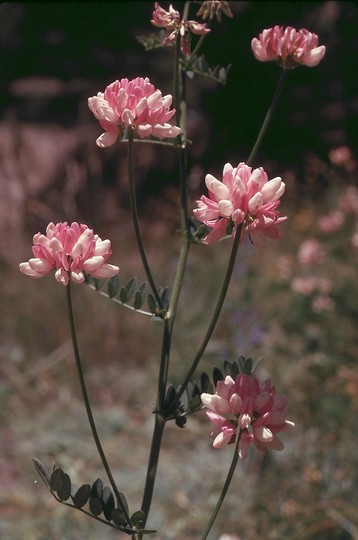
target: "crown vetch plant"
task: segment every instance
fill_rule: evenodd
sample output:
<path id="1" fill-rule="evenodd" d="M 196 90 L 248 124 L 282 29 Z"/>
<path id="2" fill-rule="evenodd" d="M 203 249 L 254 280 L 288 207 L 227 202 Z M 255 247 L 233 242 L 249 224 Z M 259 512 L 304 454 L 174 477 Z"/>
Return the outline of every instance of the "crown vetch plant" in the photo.
<path id="1" fill-rule="evenodd" d="M 201 393 L 201 401 L 206 409 L 207 416 L 216 426 L 210 434 L 214 448 L 220 448 L 228 444 L 232 444 L 238 440 L 238 454 L 241 459 L 246 459 L 249 445 L 252 441 L 261 452 L 267 449 L 282 450 L 284 446 L 276 434 L 292 428 L 294 424 L 286 419 L 287 400 L 285 396 L 277 396 L 275 388 L 268 379 L 261 385 L 257 378 L 251 375 L 239 374 L 234 379 L 228 374 L 224 381 L 218 381 L 215 394 Z"/>
<path id="2" fill-rule="evenodd" d="M 121 130 L 128 129 L 133 129 L 140 138 L 145 138 L 152 135 L 161 139 L 176 137 L 181 131 L 179 127 L 170 125 L 168 121 L 175 115 L 175 109 L 169 110 L 173 100 L 171 94 L 163 97 L 160 90 L 155 89 L 148 78 L 137 77 L 133 80 L 124 79 L 118 80 L 107 86 L 104 93 L 100 92 L 95 96 L 88 99 L 88 106 L 98 120 L 105 131 L 96 141 L 97 145 L 101 147 L 108 147 L 115 143 Z"/>
<path id="3" fill-rule="evenodd" d="M 280 203 L 279 199 L 284 194 L 285 186 L 280 177 L 275 178 L 269 181 L 266 172 L 261 168 L 253 170 L 244 163 L 240 163 L 235 169 L 228 163 L 224 166 L 222 183 L 210 174 L 206 175 L 205 182 L 209 192 L 209 198 L 203 195 L 198 202 L 198 207 L 193 212 L 198 221 L 203 222 L 213 230 L 204 239 L 204 243 L 211 244 L 224 237 L 230 229 L 235 235 L 238 225 L 243 224 L 242 233 L 247 230 L 251 240 L 255 244 L 263 244 L 264 236 L 276 239 L 280 236 L 281 232 L 277 225 L 286 219 L 286 216 L 280 216 L 276 209 Z"/>
<path id="4" fill-rule="evenodd" d="M 265 30 L 251 42 L 254 55 L 259 61 L 277 60 L 283 69 L 278 85 L 250 156 L 234 168 L 229 162 L 224 165 L 222 181 L 208 173 L 204 179 L 209 194 L 201 196 L 191 218 L 188 207 L 188 191 L 186 113 L 186 86 L 189 79 L 199 73 L 225 83 L 228 69 L 211 68 L 203 56 L 198 56 L 206 37 L 213 33 L 207 25 L 217 19 L 220 23 L 222 14 L 233 17 L 227 1 L 205 0 L 195 15 L 210 20 L 206 23 L 189 18 L 190 2 L 184 2 L 182 14 L 170 4 L 168 11 L 155 2 L 151 24 L 165 30 L 166 38 L 139 38 L 147 50 L 160 46 L 173 45 L 173 94 L 164 95 L 145 77 L 117 79 L 103 91 L 88 99 L 88 106 L 104 130 L 95 143 L 104 149 L 118 142 L 126 144 L 128 151 L 128 176 L 131 211 L 138 250 L 150 288 L 148 294 L 144 283 L 137 289 L 134 277 L 123 287 L 119 286 L 118 267 L 107 262 L 111 254 L 110 240 L 102 240 L 85 224 L 49 223 L 45 234 L 37 233 L 33 240 L 33 258 L 19 265 L 21 273 L 39 279 L 53 270 L 57 281 L 65 286 L 74 356 L 84 403 L 93 437 L 110 485 L 104 487 L 102 480 L 76 487 L 61 468 L 55 467 L 50 473 L 38 459 L 33 460 L 38 473 L 57 500 L 78 509 L 101 522 L 130 536 L 134 540 L 141 540 L 143 535 L 157 532 L 147 526 L 153 499 L 163 433 L 167 421 L 174 420 L 178 427 L 183 427 L 189 415 L 203 409 L 214 426 L 210 434 L 215 449 L 234 445 L 233 458 L 216 505 L 199 538 L 205 540 L 209 534 L 227 493 L 239 459 L 245 460 L 252 445 L 261 451 L 284 449 L 278 434 L 292 428 L 294 424 L 287 419 L 287 398 L 277 393 L 270 379 L 260 383 L 253 371 L 251 359 L 239 356 L 238 362 L 225 363 L 225 376 L 215 367 L 212 381 L 206 373 L 202 373 L 200 388 L 195 381 L 198 367 L 217 324 L 232 276 L 240 243 L 247 235 L 253 244 L 263 245 L 267 238 L 278 239 L 281 234 L 280 226 L 286 219 L 278 210 L 286 186 L 280 176 L 270 179 L 264 169 L 253 164 L 274 111 L 284 82 L 283 74 L 290 68 L 302 65 L 312 67 L 321 61 L 325 53 L 325 46 L 318 46 L 318 37 L 305 29 L 283 28 L 279 26 Z M 98 433 L 85 383 L 72 308 L 71 283 L 86 283 L 99 290 L 104 278 L 109 278 L 106 296 L 133 310 L 160 321 L 162 328 L 162 343 L 159 361 L 157 395 L 154 411 L 154 427 L 140 509 L 131 513 L 125 497 L 115 481 Z M 136 199 L 134 176 L 135 146 L 140 140 L 172 147 L 177 150 L 180 176 L 180 193 L 181 247 L 175 276 L 170 289 L 158 287 L 143 244 Z M 180 384 L 176 387 L 168 381 L 172 339 L 191 243 L 201 243 L 208 246 L 231 236 L 231 250 L 219 294 L 200 346 L 187 361 Z M 191 53 L 191 40 L 197 40 Z M 175 125 L 169 122 L 175 117 Z"/>
<path id="5" fill-rule="evenodd" d="M 310 67 L 318 65 L 325 55 L 326 47 L 318 44 L 318 36 L 310 32 L 306 29 L 297 30 L 291 27 L 276 26 L 262 31 L 258 38 L 253 38 L 251 45 L 253 53 L 256 59 L 263 62 L 270 61 L 278 61 L 284 69 L 291 69 L 299 65 L 304 65 Z"/>
<path id="6" fill-rule="evenodd" d="M 45 236 L 39 232 L 33 238 L 34 245 L 32 249 L 35 257 L 19 265 L 20 271 L 33 278 L 40 278 L 55 269 L 55 279 L 66 287 L 70 279 L 75 283 L 79 284 L 85 282 L 85 273 L 95 278 L 110 278 L 119 273 L 119 267 L 105 262 L 111 254 L 111 241 L 103 240 L 84 224 L 79 224 L 75 222 L 70 225 L 65 222 L 56 224 L 50 223 L 47 227 Z"/>
<path id="7" fill-rule="evenodd" d="M 153 18 L 151 21 L 154 26 L 165 28 L 166 32 L 166 37 L 162 43 L 163 46 L 175 43 L 179 35 L 180 39 L 181 52 L 185 57 L 190 56 L 191 52 L 190 48 L 191 38 L 191 33 L 198 35 L 204 35 L 210 32 L 210 28 L 207 28 L 207 23 L 200 23 L 194 20 L 188 20 L 184 18 L 181 18 L 180 13 L 174 9 L 172 5 L 169 6 L 169 11 L 167 11 L 160 6 L 158 2 L 155 3 L 155 9 L 153 12 Z"/>

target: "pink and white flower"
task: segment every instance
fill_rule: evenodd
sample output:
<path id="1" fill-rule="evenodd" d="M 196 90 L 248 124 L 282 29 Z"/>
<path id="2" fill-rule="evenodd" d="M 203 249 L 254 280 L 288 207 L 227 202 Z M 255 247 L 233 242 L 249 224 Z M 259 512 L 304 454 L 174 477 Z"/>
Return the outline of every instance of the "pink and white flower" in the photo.
<path id="1" fill-rule="evenodd" d="M 207 27 L 206 23 L 200 23 L 194 20 L 181 19 L 180 13 L 174 9 L 172 5 L 169 6 L 169 11 L 167 11 L 160 6 L 156 1 L 151 22 L 154 26 L 166 29 L 166 36 L 162 44 L 164 46 L 175 43 L 178 33 L 181 37 L 181 50 L 185 58 L 191 54 L 190 48 L 191 34 L 202 35 L 209 33 L 211 30 Z"/>
<path id="2" fill-rule="evenodd" d="M 88 106 L 105 131 L 96 141 L 98 147 L 107 147 L 114 144 L 122 130 L 128 128 L 134 130 L 141 139 L 152 135 L 159 138 L 173 138 L 181 133 L 181 129 L 168 123 L 175 113 L 175 109 L 170 109 L 173 97 L 169 94 L 163 97 L 161 91 L 155 88 L 148 78 L 138 77 L 130 81 L 126 78 L 113 82 L 105 89 L 104 93 L 100 92 L 95 96 L 88 99 Z"/>
<path id="3" fill-rule="evenodd" d="M 278 61 L 283 69 L 291 69 L 299 65 L 304 65 L 310 67 L 316 66 L 323 58 L 327 47 L 318 45 L 318 37 L 315 33 L 311 33 L 306 29 L 297 30 L 290 26 L 285 28 L 281 26 L 275 26 L 272 28 L 266 29 L 260 34 L 258 38 L 253 38 L 251 44 L 253 53 L 256 59 L 263 62 L 268 61 Z"/>
<path id="4" fill-rule="evenodd" d="M 277 177 L 269 181 L 266 173 L 263 168 L 252 169 L 244 163 L 240 163 L 234 168 L 229 162 L 223 168 L 223 181 L 218 180 L 211 174 L 206 175 L 205 182 L 209 192 L 209 197 L 203 196 L 197 201 L 198 207 L 193 211 L 195 218 L 212 229 L 204 239 L 204 243 L 212 244 L 224 237 L 232 230 L 232 235 L 236 233 L 237 227 L 242 224 L 243 228 L 242 235 L 246 229 L 253 244 L 263 245 L 266 237 L 277 239 L 282 234 L 277 225 L 288 218 L 281 216 L 277 209 L 280 204 L 280 198 L 284 192 L 285 185 L 281 178 Z"/>
<path id="5" fill-rule="evenodd" d="M 218 381 L 215 394 L 201 393 L 201 400 L 206 410 L 206 414 L 215 426 L 209 435 L 213 440 L 213 448 L 220 448 L 236 442 L 239 436 L 238 452 L 241 459 L 246 458 L 251 442 L 261 451 L 266 451 L 267 449 L 280 450 L 284 448 L 282 441 L 278 438 L 277 434 L 290 429 L 294 427 L 294 423 L 286 419 L 287 405 L 287 400 L 285 396 L 276 394 L 276 390 L 269 379 L 260 384 L 257 378 L 252 375 L 246 375 L 238 374 L 235 380 L 229 375 L 224 380 Z"/>
<path id="6" fill-rule="evenodd" d="M 103 240 L 85 225 L 74 222 L 69 226 L 66 222 L 55 224 L 51 222 L 47 227 L 45 235 L 38 233 L 33 237 L 33 245 L 32 250 L 35 257 L 19 265 L 20 272 L 34 278 L 40 278 L 54 270 L 56 280 L 67 287 L 70 279 L 74 283 L 79 284 L 84 282 L 86 273 L 91 275 L 95 278 L 111 278 L 119 272 L 119 267 L 106 263 L 111 254 L 111 241 Z"/>

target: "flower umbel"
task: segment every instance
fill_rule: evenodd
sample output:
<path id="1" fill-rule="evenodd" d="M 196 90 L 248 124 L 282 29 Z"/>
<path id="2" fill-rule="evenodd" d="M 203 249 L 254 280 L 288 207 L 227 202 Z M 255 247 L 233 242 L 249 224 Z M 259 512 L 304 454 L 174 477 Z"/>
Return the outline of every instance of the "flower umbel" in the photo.
<path id="1" fill-rule="evenodd" d="M 154 26 L 164 28 L 166 29 L 166 36 L 162 44 L 164 46 L 175 43 L 178 33 L 180 33 L 181 39 L 181 51 L 185 57 L 190 56 L 191 52 L 190 48 L 191 34 L 203 35 L 209 33 L 211 30 L 207 27 L 206 23 L 200 23 L 194 20 L 189 20 L 181 19 L 180 14 L 171 4 L 169 7 L 169 11 L 167 11 L 160 6 L 157 1 L 155 4 L 155 9 L 153 12 L 153 18 L 151 21 Z"/>
<path id="2" fill-rule="evenodd" d="M 201 393 L 201 401 L 206 409 L 206 414 L 215 425 L 210 434 L 214 448 L 220 448 L 236 441 L 237 436 L 241 437 L 238 446 L 239 458 L 245 459 L 251 442 L 261 451 L 266 451 L 267 449 L 282 450 L 284 445 L 277 435 L 279 432 L 286 431 L 294 427 L 294 423 L 286 419 L 287 401 L 285 396 L 276 394 L 276 390 L 269 379 L 260 384 L 257 378 L 252 375 L 246 375 L 238 374 L 235 380 L 229 375 L 224 380 L 218 381 L 215 394 Z"/>
<path id="3" fill-rule="evenodd" d="M 175 113 L 175 109 L 170 110 L 173 97 L 169 94 L 163 97 L 161 91 L 155 88 L 148 78 L 138 77 L 130 81 L 126 78 L 113 82 L 105 89 L 104 93 L 100 92 L 95 96 L 88 99 L 88 106 L 105 131 L 96 141 L 98 147 L 107 147 L 113 145 L 122 130 L 128 128 L 133 129 L 141 139 L 152 135 L 159 138 L 173 138 L 181 133 L 181 129 L 168 123 Z"/>
<path id="4" fill-rule="evenodd" d="M 40 278 L 55 269 L 55 279 L 66 287 L 70 280 L 78 284 L 85 282 L 85 273 L 92 275 L 95 278 L 110 278 L 118 273 L 119 267 L 105 263 L 111 254 L 111 241 L 103 240 L 85 225 L 74 222 L 69 226 L 66 222 L 55 224 L 51 222 L 47 227 L 45 235 L 38 233 L 33 237 L 33 245 L 32 250 L 35 257 L 26 262 L 20 263 L 19 268 L 22 273 L 34 278 Z"/>
<path id="5" fill-rule="evenodd" d="M 263 62 L 268 61 L 278 61 L 281 66 L 285 69 L 291 69 L 300 65 L 304 65 L 310 67 L 314 67 L 321 61 L 325 54 L 326 46 L 318 46 L 318 36 L 305 29 L 296 30 L 295 28 L 291 27 L 274 26 L 273 28 L 266 29 L 260 34 L 258 38 L 253 38 L 251 44 L 253 53 L 256 59 Z"/>
<path id="6" fill-rule="evenodd" d="M 197 201 L 198 207 L 193 211 L 195 218 L 212 229 L 204 239 L 204 243 L 211 244 L 226 236 L 230 231 L 235 235 L 238 225 L 243 224 L 243 229 L 248 231 L 251 241 L 255 244 L 262 245 L 266 237 L 277 239 L 282 233 L 276 225 L 286 220 L 286 216 L 280 216 L 277 208 L 280 204 L 279 200 L 285 189 L 285 185 L 281 178 L 277 177 L 269 181 L 266 173 L 263 168 L 252 169 L 244 163 L 240 163 L 235 168 L 228 162 L 223 168 L 223 180 L 219 181 L 211 174 L 206 175 L 205 182 L 209 192 L 209 197 L 203 196 Z"/>

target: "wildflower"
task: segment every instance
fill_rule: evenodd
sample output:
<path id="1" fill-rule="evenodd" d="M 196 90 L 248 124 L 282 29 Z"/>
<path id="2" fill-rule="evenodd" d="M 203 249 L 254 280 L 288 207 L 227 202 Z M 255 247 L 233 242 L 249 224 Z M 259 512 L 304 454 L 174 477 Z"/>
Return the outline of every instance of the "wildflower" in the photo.
<path id="1" fill-rule="evenodd" d="M 316 276 L 307 276 L 303 277 L 299 277 L 292 279 L 291 284 L 292 290 L 296 292 L 305 296 L 309 296 L 315 293 L 323 294 L 324 295 L 328 295 L 332 289 L 332 283 L 330 279 Z"/>
<path id="2" fill-rule="evenodd" d="M 219 448 L 235 442 L 240 437 L 238 448 L 239 457 L 244 460 L 247 455 L 249 446 L 252 442 L 261 452 L 269 449 L 282 450 L 284 446 L 276 434 L 290 429 L 294 426 L 293 422 L 286 419 L 287 401 L 285 396 L 276 394 L 276 390 L 269 379 L 260 384 L 257 378 L 252 375 L 246 375 L 238 374 L 235 380 L 229 375 L 224 380 L 218 381 L 215 394 L 201 393 L 201 400 L 206 410 L 206 414 L 215 426 L 210 434 L 214 448 Z"/>
<path id="3" fill-rule="evenodd" d="M 291 286 L 292 290 L 296 292 L 305 296 L 311 296 L 316 289 L 318 284 L 317 282 L 317 278 L 313 276 L 308 276 L 306 277 L 300 277 L 292 279 Z"/>
<path id="4" fill-rule="evenodd" d="M 24 262 L 19 265 L 20 272 L 34 278 L 40 278 L 55 269 L 55 279 L 66 287 L 70 280 L 78 284 L 84 282 L 86 273 L 91 275 L 95 278 L 107 278 L 112 277 L 118 273 L 119 267 L 105 263 L 111 254 L 111 241 L 103 240 L 85 225 L 74 222 L 69 226 L 66 222 L 55 224 L 51 222 L 47 227 L 45 236 L 39 232 L 33 238 L 33 245 L 32 249 L 34 256 L 28 262 Z"/>
<path id="5" fill-rule="evenodd" d="M 319 241 L 313 238 L 310 238 L 303 241 L 299 247 L 297 256 L 299 263 L 305 266 L 314 266 L 323 263 L 325 259 L 326 254 L 323 245 Z"/>
<path id="6" fill-rule="evenodd" d="M 321 231 L 328 234 L 335 232 L 342 228 L 345 219 L 344 215 L 342 211 L 338 209 L 332 211 L 318 219 L 318 226 Z"/>
<path id="7" fill-rule="evenodd" d="M 242 224 L 249 234 L 251 241 L 255 244 L 263 245 L 266 236 L 275 239 L 280 238 L 281 232 L 276 225 L 287 219 L 285 215 L 280 217 L 277 207 L 281 204 L 279 200 L 285 189 L 285 185 L 279 176 L 269 181 L 266 173 L 263 168 L 252 169 L 244 163 L 240 163 L 234 168 L 229 162 L 223 168 L 223 182 L 219 181 L 211 174 L 206 175 L 205 182 L 209 192 L 209 198 L 203 195 L 197 202 L 198 206 L 193 212 L 195 217 L 212 229 L 204 239 L 204 243 L 211 244 L 226 236 L 229 231 L 234 235 L 238 226 Z"/>
<path id="8" fill-rule="evenodd" d="M 105 89 L 104 93 L 100 92 L 95 96 L 88 99 L 88 106 L 105 131 L 96 141 L 98 147 L 107 147 L 113 145 L 122 130 L 128 128 L 134 129 L 141 139 L 152 135 L 159 138 L 168 138 L 175 137 L 182 131 L 179 127 L 170 125 L 168 121 L 175 115 L 175 109 L 169 110 L 172 103 L 172 96 L 169 94 L 163 97 L 161 91 L 155 88 L 148 78 L 138 77 L 130 81 L 126 78 L 113 82 Z"/>
<path id="9" fill-rule="evenodd" d="M 268 61 L 278 61 L 281 66 L 285 69 L 292 69 L 299 65 L 305 65 L 309 67 L 314 67 L 321 61 L 325 54 L 326 46 L 318 46 L 318 36 L 305 29 L 296 30 L 295 28 L 291 27 L 274 26 L 273 28 L 266 29 L 260 34 L 258 38 L 253 38 L 251 44 L 253 53 L 256 59 L 263 62 Z"/>
<path id="10" fill-rule="evenodd" d="M 341 196 L 338 202 L 339 208 L 346 214 L 353 214 L 358 215 L 358 188 L 353 185 L 347 186 L 345 192 Z"/>
<path id="11" fill-rule="evenodd" d="M 351 239 L 351 243 L 354 248 L 358 249 L 358 224 L 356 224 L 355 230 L 353 234 Z"/>
<path id="12" fill-rule="evenodd" d="M 346 146 L 341 146 L 333 149 L 329 152 L 329 156 L 328 156 L 332 164 L 339 166 L 343 166 L 348 162 L 350 161 L 353 156 L 351 150 Z"/>
<path id="13" fill-rule="evenodd" d="M 190 48 L 191 34 L 202 35 L 209 33 L 211 30 L 207 27 L 206 23 L 200 23 L 194 20 L 189 20 L 181 19 L 180 14 L 171 4 L 169 7 L 169 12 L 164 9 L 156 2 L 151 22 L 154 26 L 164 28 L 166 29 L 166 36 L 162 44 L 164 46 L 175 43 L 178 33 L 181 37 L 181 51 L 185 57 L 190 56 L 191 52 Z"/>
<path id="14" fill-rule="evenodd" d="M 317 313 L 320 313 L 326 311 L 332 311 L 334 307 L 334 301 L 328 295 L 324 294 L 317 294 L 312 300 L 311 307 L 312 305 L 312 310 Z"/>
<path id="15" fill-rule="evenodd" d="M 202 2 L 202 3 L 196 16 L 200 16 L 204 19 L 212 20 L 215 15 L 219 23 L 221 22 L 221 13 L 223 13 L 228 17 L 232 18 L 233 16 L 229 5 L 227 1 L 223 0 L 206 0 Z"/>

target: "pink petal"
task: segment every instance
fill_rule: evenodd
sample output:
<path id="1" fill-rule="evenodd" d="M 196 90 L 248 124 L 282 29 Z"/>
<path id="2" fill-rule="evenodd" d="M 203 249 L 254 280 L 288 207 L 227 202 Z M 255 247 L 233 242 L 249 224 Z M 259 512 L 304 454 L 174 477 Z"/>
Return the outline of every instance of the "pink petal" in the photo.
<path id="1" fill-rule="evenodd" d="M 104 264 L 98 268 L 98 270 L 90 272 L 94 278 L 108 278 L 113 277 L 113 276 L 118 274 L 119 271 L 119 267 L 111 264 Z"/>
<path id="2" fill-rule="evenodd" d="M 40 259 L 36 258 L 33 258 L 28 261 L 29 266 L 32 270 L 38 274 L 43 275 L 47 274 L 49 272 L 53 269 L 53 264 L 45 260 Z"/>
<path id="3" fill-rule="evenodd" d="M 83 269 L 87 272 L 91 274 L 99 269 L 99 268 L 102 264 L 103 266 L 104 260 L 103 256 L 98 256 L 96 255 L 91 258 L 86 260 L 83 264 Z"/>
<path id="4" fill-rule="evenodd" d="M 118 132 L 114 133 L 106 131 L 101 136 L 97 138 L 96 143 L 99 147 L 103 148 L 111 146 L 115 143 L 118 137 Z"/>
<path id="5" fill-rule="evenodd" d="M 40 274 L 33 270 L 27 261 L 19 264 L 19 270 L 24 274 L 31 277 L 38 279 L 44 276 L 42 275 L 44 274 Z"/>

